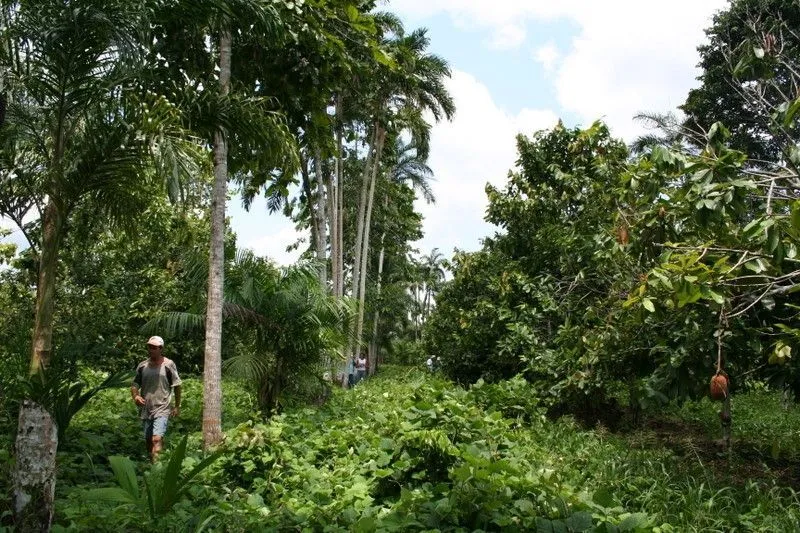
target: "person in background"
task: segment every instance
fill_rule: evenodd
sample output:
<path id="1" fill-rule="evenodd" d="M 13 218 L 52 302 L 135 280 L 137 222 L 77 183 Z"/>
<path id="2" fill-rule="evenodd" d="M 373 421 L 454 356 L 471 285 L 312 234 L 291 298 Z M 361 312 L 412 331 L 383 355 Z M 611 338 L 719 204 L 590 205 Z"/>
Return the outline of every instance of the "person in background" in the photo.
<path id="1" fill-rule="evenodd" d="M 367 368 L 367 361 L 366 357 L 362 352 L 355 361 L 355 369 L 356 371 L 355 384 L 357 384 L 366 376 Z"/>
<path id="2" fill-rule="evenodd" d="M 428 369 L 428 371 L 432 373 L 433 371 L 433 358 L 431 357 L 429 357 L 426 362 L 426 365 Z"/>
<path id="3" fill-rule="evenodd" d="M 353 358 L 349 356 L 347 364 L 347 388 L 352 388 L 355 384 L 355 363 Z"/>
<path id="4" fill-rule="evenodd" d="M 164 436 L 166 432 L 169 416 L 175 417 L 179 416 L 181 400 L 181 382 L 175 363 L 171 360 L 163 356 L 164 340 L 158 336 L 153 336 L 146 342 L 149 358 L 139 364 L 130 390 L 132 399 L 139 409 L 139 413 L 142 420 L 146 446 L 152 462 L 156 461 L 161 450 Z M 170 407 L 173 390 L 175 399 L 174 407 Z"/>

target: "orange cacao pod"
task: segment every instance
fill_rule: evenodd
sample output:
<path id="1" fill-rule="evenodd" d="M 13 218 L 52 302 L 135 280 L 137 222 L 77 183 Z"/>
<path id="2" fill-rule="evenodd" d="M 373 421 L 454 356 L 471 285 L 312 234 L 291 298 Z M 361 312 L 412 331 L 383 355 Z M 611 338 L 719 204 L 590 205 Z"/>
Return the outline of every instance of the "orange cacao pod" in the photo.
<path id="1" fill-rule="evenodd" d="M 710 387 L 710 395 L 713 400 L 722 401 L 728 396 L 728 379 L 726 375 L 722 374 L 717 374 L 711 378 Z"/>

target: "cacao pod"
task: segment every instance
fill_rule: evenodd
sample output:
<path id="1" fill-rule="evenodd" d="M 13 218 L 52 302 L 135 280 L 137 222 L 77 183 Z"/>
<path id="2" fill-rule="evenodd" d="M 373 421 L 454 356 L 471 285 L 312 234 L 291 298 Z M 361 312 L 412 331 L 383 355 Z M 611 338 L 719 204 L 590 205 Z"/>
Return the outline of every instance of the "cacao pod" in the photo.
<path id="1" fill-rule="evenodd" d="M 728 379 L 726 375 L 722 374 L 717 374 L 711 378 L 710 387 L 710 395 L 713 400 L 722 401 L 728 396 Z"/>

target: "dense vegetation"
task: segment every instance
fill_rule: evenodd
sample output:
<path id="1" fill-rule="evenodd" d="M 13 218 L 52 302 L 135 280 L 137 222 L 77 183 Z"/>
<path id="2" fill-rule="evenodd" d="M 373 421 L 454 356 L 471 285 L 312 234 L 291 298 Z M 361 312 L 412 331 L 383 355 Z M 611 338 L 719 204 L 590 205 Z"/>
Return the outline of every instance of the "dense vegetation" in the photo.
<path id="1" fill-rule="evenodd" d="M 754 464 L 745 454 L 730 461 L 719 457 L 711 438 L 719 433 L 697 426 L 714 407 L 706 400 L 685 405 L 657 424 L 620 436 L 601 427 L 586 431 L 568 417 L 550 422 L 523 380 L 516 379 L 492 385 L 481 382 L 465 390 L 420 369 L 388 367 L 380 376 L 351 391 L 336 391 L 323 408 L 295 408 L 266 422 L 251 418 L 256 398 L 234 382 L 225 382 L 227 440 L 218 458 L 189 483 L 188 492 L 169 512 L 150 514 L 145 507 L 97 494 L 97 486 L 118 486 L 107 456 L 144 457 L 144 449 L 134 436 L 140 428 L 124 391 L 106 391 L 76 418 L 62 452 L 56 530 L 211 530 L 244 531 L 294 529 L 380 531 L 426 530 L 459 531 L 511 529 L 550 531 L 615 531 L 788 531 L 800 520 L 800 498 L 784 485 L 794 475 L 782 470 L 797 467 L 800 418 L 782 416 L 783 448 L 769 466 Z M 186 415 L 177 421 L 167 455 L 159 466 L 136 468 L 138 488 L 144 492 L 143 475 L 151 487 L 177 449 L 181 433 L 190 435 L 184 472 L 200 462 L 201 383 L 190 378 L 187 382 Z M 768 415 L 778 407 L 776 395 L 757 392 L 737 397 L 736 410 L 741 419 L 736 435 L 741 447 L 768 455 L 772 436 L 762 433 L 778 421 Z"/>

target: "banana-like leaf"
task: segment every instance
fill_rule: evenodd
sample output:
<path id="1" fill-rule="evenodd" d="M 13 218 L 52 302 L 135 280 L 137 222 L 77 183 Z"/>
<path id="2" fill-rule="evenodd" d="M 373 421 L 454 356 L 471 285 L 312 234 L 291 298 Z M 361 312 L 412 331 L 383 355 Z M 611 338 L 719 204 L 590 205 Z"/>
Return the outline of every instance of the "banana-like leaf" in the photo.
<path id="1" fill-rule="evenodd" d="M 164 509 L 168 509 L 176 502 L 177 492 L 183 460 L 185 458 L 188 436 L 184 436 L 181 440 L 171 456 L 165 472 L 161 487 L 162 491 L 160 500 L 163 501 Z"/>
<path id="2" fill-rule="evenodd" d="M 195 466 L 183 479 L 176 495 L 176 501 L 184 495 L 188 490 L 190 486 L 189 483 L 194 477 L 214 462 L 224 453 L 225 449 L 221 447 L 208 456 Z"/>
<path id="3" fill-rule="evenodd" d="M 120 456 L 110 456 L 109 460 L 116 479 L 121 489 L 127 493 L 134 501 L 138 501 L 140 496 L 139 486 L 134 464 L 129 458 Z"/>
<path id="4" fill-rule="evenodd" d="M 92 500 L 109 502 L 114 503 L 139 505 L 140 504 L 139 500 L 134 498 L 126 491 L 118 487 L 103 487 L 105 488 L 90 489 L 86 494 L 88 499 Z"/>

